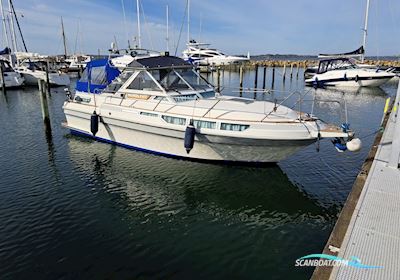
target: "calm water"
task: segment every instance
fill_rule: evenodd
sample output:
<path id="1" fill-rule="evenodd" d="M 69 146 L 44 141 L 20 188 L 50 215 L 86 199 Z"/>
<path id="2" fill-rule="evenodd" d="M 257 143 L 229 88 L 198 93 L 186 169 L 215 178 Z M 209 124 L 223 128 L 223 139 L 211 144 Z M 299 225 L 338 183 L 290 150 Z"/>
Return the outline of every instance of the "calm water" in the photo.
<path id="1" fill-rule="evenodd" d="M 61 107 L 65 97 L 62 89 L 54 89 L 49 100 L 52 131 L 46 134 L 41 119 L 39 94 L 34 88 L 0 93 L 0 271 L 1 279 L 203 279 L 308 279 L 313 269 L 293 267 L 295 260 L 304 255 L 321 251 L 373 140 L 371 136 L 364 139 L 364 150 L 358 154 L 336 153 L 329 141 L 322 141 L 320 153 L 312 145 L 282 162 L 277 166 L 262 168 L 205 164 L 182 161 L 150 155 L 74 136 L 60 126 L 64 118 Z M 395 84 L 379 89 L 345 93 L 351 126 L 362 136 L 371 133 L 379 126 L 385 99 L 395 92 Z M 324 120 L 341 122 L 335 103 L 321 103 L 313 109 Z M 226 93 L 237 95 L 238 74 L 224 72 L 223 83 Z M 283 87 L 277 72 L 276 90 L 304 89 L 302 80 L 287 81 Z M 343 91 L 316 90 L 317 98 L 342 99 Z M 245 72 L 245 86 L 253 87 L 255 72 Z M 281 99 L 288 94 L 275 92 L 256 98 Z M 305 98 L 311 100 L 315 91 L 311 91 Z M 261 71 L 258 83 L 262 85 Z M 253 97 L 252 92 L 244 96 Z"/>

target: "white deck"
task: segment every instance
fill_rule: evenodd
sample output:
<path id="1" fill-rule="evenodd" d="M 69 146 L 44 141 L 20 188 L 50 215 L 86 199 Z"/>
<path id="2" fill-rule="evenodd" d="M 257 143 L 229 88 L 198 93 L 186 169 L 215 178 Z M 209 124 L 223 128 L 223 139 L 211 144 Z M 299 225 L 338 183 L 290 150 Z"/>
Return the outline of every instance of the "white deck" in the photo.
<path id="1" fill-rule="evenodd" d="M 400 170 L 395 167 L 389 167 L 388 163 L 391 157 L 396 153 L 396 164 L 399 160 L 397 152 L 400 148 L 397 144 L 392 150 L 393 135 L 400 138 L 400 125 L 396 126 L 394 113 L 392 112 L 376 154 L 375 158 L 358 202 L 353 214 L 338 256 L 348 260 L 353 256 L 359 257 L 362 264 L 374 266 L 384 266 L 380 268 L 369 269 L 346 266 L 335 267 L 332 272 L 330 279 L 400 279 Z M 397 95 L 400 96 L 400 88 Z M 400 116 L 398 116 L 398 122 L 400 122 Z"/>

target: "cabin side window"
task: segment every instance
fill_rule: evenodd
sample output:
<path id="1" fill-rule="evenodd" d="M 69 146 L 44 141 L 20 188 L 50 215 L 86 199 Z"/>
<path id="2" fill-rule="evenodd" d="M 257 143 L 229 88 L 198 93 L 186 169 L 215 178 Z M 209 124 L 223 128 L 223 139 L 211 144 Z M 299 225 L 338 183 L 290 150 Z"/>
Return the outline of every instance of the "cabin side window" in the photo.
<path id="1" fill-rule="evenodd" d="M 186 119 L 184 118 L 175 117 L 164 115 L 162 117 L 163 121 L 164 120 L 168 123 L 178 125 L 185 125 L 186 123 Z"/>
<path id="2" fill-rule="evenodd" d="M 140 112 L 140 115 L 152 117 L 157 117 L 158 115 L 158 114 L 146 112 Z"/>
<path id="3" fill-rule="evenodd" d="M 226 123 L 221 123 L 221 130 L 236 131 L 243 131 L 249 128 L 251 126 L 247 125 L 236 124 Z"/>
<path id="4" fill-rule="evenodd" d="M 201 129 L 199 128 L 215 129 L 216 127 L 216 122 L 204 121 L 196 120 L 195 119 L 193 123 L 195 127 L 196 128 Z"/>

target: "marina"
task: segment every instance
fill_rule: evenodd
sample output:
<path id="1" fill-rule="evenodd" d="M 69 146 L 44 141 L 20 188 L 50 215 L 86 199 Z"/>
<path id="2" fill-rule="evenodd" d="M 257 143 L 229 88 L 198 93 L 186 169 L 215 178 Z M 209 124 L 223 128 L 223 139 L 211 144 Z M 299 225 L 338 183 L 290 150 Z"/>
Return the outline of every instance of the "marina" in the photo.
<path id="1" fill-rule="evenodd" d="M 338 36 L 330 23 L 313 26 L 312 44 L 301 24 L 311 27 L 307 20 L 299 22 L 295 33 L 294 23 L 284 23 L 292 29 L 278 28 L 274 19 L 270 28 L 259 20 L 261 8 L 271 17 L 270 5 L 306 14 L 304 4 L 223 4 L 186 0 L 174 5 L 163 0 L 157 4 L 144 0 L 126 0 L 101 5 L 90 0 L 80 4 L 76 14 L 67 13 L 71 5 L 38 0 L 29 4 L 16 0 L 0 0 L 1 31 L 0 72 L 0 238 L 0 279 L 360 279 L 397 279 L 399 272 L 396 256 L 399 243 L 397 198 L 400 179 L 400 96 L 399 61 L 393 44 L 376 41 L 378 18 L 383 12 L 375 1 L 366 0 L 364 4 L 350 4 L 363 21 L 361 46 L 355 51 L 339 53 L 357 40 L 329 40 L 318 33 Z M 338 19 L 347 27 L 359 24 L 350 19 L 338 2 Z M 258 24 L 282 37 L 268 42 L 261 36 Z M 295 43 L 301 33 L 304 46 L 288 43 L 285 31 Z M 252 9 L 259 17 L 243 16 L 244 8 Z M 348 28 L 353 38 L 360 34 Z M 376 46 L 384 43 L 382 53 Z"/>

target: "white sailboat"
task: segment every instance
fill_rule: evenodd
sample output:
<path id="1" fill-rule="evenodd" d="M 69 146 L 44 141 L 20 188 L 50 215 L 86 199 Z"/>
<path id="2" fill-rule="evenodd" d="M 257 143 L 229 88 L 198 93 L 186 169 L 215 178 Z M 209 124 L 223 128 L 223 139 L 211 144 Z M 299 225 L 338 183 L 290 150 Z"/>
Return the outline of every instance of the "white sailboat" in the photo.
<path id="1" fill-rule="evenodd" d="M 298 112 L 280 104 L 243 98 L 224 96 L 215 92 L 213 87 L 199 76 L 194 70 L 192 65 L 177 57 L 160 56 L 138 59 L 133 62 L 103 90 L 96 90 L 89 80 L 87 84 L 81 84 L 74 97 L 65 102 L 63 108 L 66 118 L 65 126 L 75 133 L 93 137 L 99 140 L 170 157 L 204 161 L 261 163 L 280 161 L 302 148 L 323 138 L 335 138 L 334 144 L 338 149 L 354 151 L 360 149 L 360 141 L 353 138 L 353 131 L 327 124 L 314 116 Z M 97 73 L 97 77 L 110 77 L 110 75 Z M 105 68 L 113 69 L 108 62 Z"/>
<path id="2" fill-rule="evenodd" d="M 5 88 L 14 88 L 21 87 L 24 83 L 24 78 L 18 73 L 14 71 L 8 60 L 6 60 L 0 59 L 0 66 L 2 69 L 4 79 L 4 83 L 3 82 L 1 79 L 0 83 L 0 87 L 2 88 L 4 84 Z"/>

